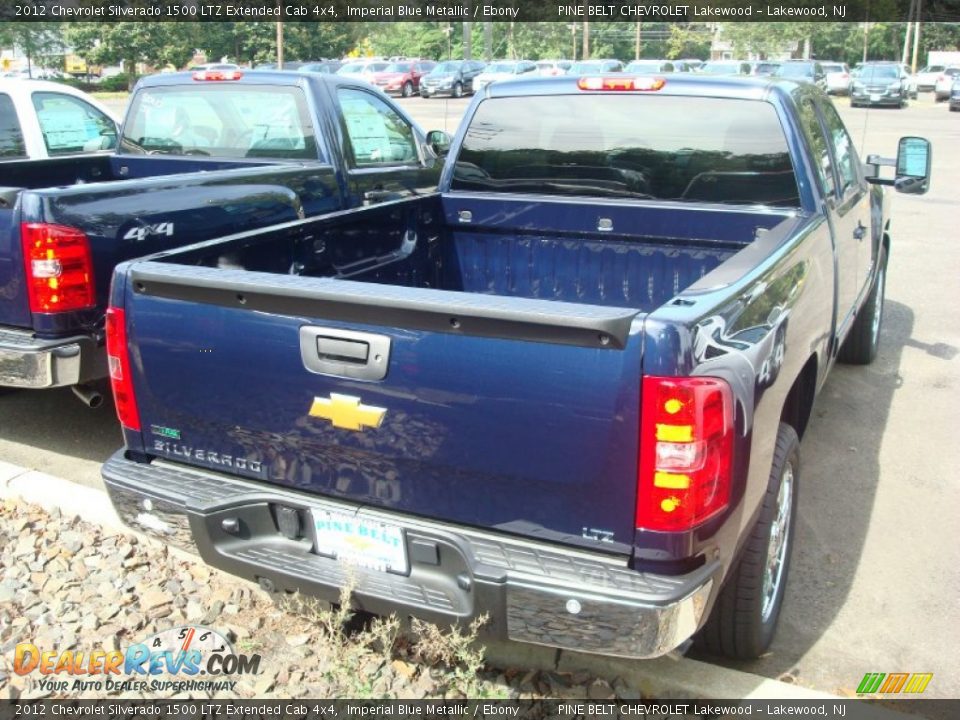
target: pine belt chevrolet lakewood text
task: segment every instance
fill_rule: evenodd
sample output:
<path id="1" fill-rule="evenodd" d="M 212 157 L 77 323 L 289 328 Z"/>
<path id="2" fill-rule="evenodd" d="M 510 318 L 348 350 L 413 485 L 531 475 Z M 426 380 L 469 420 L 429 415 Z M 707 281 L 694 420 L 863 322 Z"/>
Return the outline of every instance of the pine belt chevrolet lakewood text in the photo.
<path id="1" fill-rule="evenodd" d="M 863 165 L 828 97 L 814 86 L 783 81 L 622 75 L 525 79 L 490 85 L 475 97 L 448 152 L 437 192 L 223 237 L 123 264 L 115 271 L 107 320 L 108 356 L 126 447 L 106 463 L 102 473 L 117 511 L 131 526 L 198 550 L 207 563 L 279 591 L 298 591 L 334 601 L 350 577 L 357 608 L 447 624 L 487 615 L 486 633 L 521 641 L 627 657 L 655 657 L 683 645 L 695 634 L 709 648 L 737 657 L 757 656 L 769 645 L 783 598 L 801 468 L 799 446 L 815 396 L 835 359 L 866 364 L 877 354 L 890 235 L 883 186 L 923 194 L 929 183 L 930 143 L 905 137 L 896 159 L 871 158 Z M 879 177 L 886 165 L 896 165 L 896 179 Z"/>

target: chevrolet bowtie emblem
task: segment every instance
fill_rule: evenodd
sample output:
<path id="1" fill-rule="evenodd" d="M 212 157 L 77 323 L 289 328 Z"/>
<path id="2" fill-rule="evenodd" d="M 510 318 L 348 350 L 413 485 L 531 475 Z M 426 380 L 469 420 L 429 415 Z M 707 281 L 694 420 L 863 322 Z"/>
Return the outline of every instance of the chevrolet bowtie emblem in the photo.
<path id="1" fill-rule="evenodd" d="M 310 416 L 330 420 L 334 427 L 357 431 L 362 431 L 365 426 L 376 428 L 380 426 L 386 413 L 386 409 L 361 404 L 360 398 L 332 393 L 329 398 L 315 397 L 309 413 Z"/>

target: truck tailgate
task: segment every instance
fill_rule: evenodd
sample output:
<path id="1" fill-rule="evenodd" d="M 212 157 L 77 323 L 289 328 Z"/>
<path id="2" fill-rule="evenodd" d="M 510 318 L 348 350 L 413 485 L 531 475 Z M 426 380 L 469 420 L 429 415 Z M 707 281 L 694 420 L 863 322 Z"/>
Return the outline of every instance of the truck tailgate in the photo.
<path id="1" fill-rule="evenodd" d="M 626 553 L 633 538 L 642 339 L 636 310 L 451 292 L 146 262 L 135 265 L 127 278 L 128 329 L 144 445 L 149 455 L 314 492 L 325 496 L 451 522 Z"/>

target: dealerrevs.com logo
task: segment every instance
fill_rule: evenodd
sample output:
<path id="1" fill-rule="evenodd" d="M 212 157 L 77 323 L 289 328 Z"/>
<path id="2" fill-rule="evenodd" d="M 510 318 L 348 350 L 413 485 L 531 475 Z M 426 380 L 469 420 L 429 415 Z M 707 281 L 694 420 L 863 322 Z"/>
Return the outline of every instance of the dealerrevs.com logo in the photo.
<path id="1" fill-rule="evenodd" d="M 232 691 L 237 683 L 232 677 L 258 673 L 261 655 L 236 654 L 231 643 L 219 632 L 201 626 L 189 625 L 173 628 L 151 636 L 122 650 L 59 651 L 41 648 L 31 643 L 20 643 L 15 647 L 14 670 L 19 675 L 38 673 L 42 676 L 38 683 L 42 690 L 57 692 L 92 690 L 109 692 L 152 691 Z"/>

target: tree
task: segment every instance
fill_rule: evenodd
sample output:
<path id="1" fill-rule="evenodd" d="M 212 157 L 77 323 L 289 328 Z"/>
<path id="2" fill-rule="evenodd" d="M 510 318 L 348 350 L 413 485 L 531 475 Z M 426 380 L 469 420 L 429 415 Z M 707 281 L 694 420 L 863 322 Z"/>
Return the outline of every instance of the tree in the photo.
<path id="1" fill-rule="evenodd" d="M 669 25 L 669 39 L 667 43 L 667 50 L 665 57 L 670 59 L 683 58 L 708 58 L 713 37 L 713 33 L 705 23 L 695 23 L 683 24 L 677 23 Z"/>
<path id="2" fill-rule="evenodd" d="M 742 57 L 750 53 L 766 58 L 780 55 L 784 53 L 796 54 L 796 50 L 805 41 L 809 41 L 822 23 L 806 22 L 787 23 L 783 22 L 743 22 L 741 23 L 723 23 L 721 27 L 721 37 L 732 44 L 736 55 Z"/>
<path id="3" fill-rule="evenodd" d="M 56 64 L 62 70 L 64 52 L 63 29 L 61 23 L 45 22 L 5 22 L 0 24 L 0 46 L 12 46 L 17 48 L 27 57 L 28 68 L 31 72 L 35 64 L 48 65 Z"/>
<path id="4" fill-rule="evenodd" d="M 179 68 L 187 64 L 193 55 L 194 47 L 193 27 L 200 23 L 97 22 L 70 24 L 66 30 L 66 39 L 76 52 L 89 63 L 102 65 L 123 63 L 129 79 L 129 90 L 133 87 L 136 77 L 136 67 L 139 62 L 156 67 L 170 65 Z"/>

